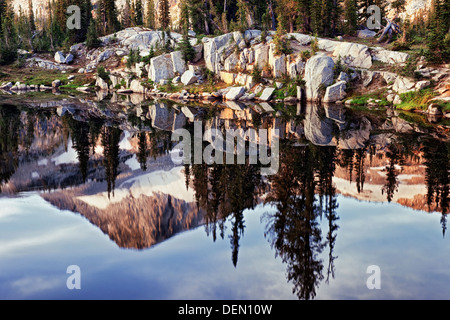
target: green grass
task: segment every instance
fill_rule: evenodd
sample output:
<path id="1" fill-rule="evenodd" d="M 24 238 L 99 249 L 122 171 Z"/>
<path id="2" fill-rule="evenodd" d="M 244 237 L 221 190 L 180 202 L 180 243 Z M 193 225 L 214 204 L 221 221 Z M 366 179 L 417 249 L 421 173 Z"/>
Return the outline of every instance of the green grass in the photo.
<path id="1" fill-rule="evenodd" d="M 426 88 L 428 89 L 424 89 L 417 91 L 412 91 L 400 94 L 400 96 L 402 103 L 396 106 L 397 109 L 402 110 L 408 111 L 415 110 L 426 110 L 428 106 L 429 102 L 435 95 L 434 91 L 430 88 Z"/>
<path id="2" fill-rule="evenodd" d="M 366 110 L 369 103 L 369 100 L 381 100 L 378 102 L 373 102 L 375 103 L 380 107 L 385 107 L 391 105 L 391 103 L 385 99 L 385 90 L 383 89 L 381 90 L 377 90 L 377 91 L 366 94 L 355 96 L 351 96 L 345 100 L 352 100 L 350 106 L 354 109 L 356 110 L 358 108 L 362 110 Z"/>

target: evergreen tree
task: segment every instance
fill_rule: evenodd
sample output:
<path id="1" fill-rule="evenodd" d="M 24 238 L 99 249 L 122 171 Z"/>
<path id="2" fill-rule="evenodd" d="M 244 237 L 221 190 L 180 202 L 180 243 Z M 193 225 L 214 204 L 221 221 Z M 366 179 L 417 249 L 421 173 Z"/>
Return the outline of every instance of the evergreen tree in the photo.
<path id="1" fill-rule="evenodd" d="M 297 20 L 297 26 L 300 32 L 308 33 L 311 32 L 311 8 L 312 0 L 298 0 L 298 10 L 299 14 Z"/>
<path id="2" fill-rule="evenodd" d="M 299 13 L 299 5 L 298 1 L 290 0 L 277 0 L 277 13 L 278 17 L 281 17 L 281 22 L 282 20 L 285 25 L 284 24 L 284 29 L 291 33 L 295 31 L 294 30 L 295 22 Z"/>
<path id="3" fill-rule="evenodd" d="M 0 19 L 1 23 L 0 28 L 0 65 L 9 64 L 16 60 L 17 56 L 17 34 L 16 29 L 14 25 L 14 12 L 11 5 L 10 0 L 1 0 L 4 2 L 0 4 Z"/>
<path id="4" fill-rule="evenodd" d="M 154 0 L 147 0 L 147 7 L 146 22 L 146 26 L 151 29 L 155 29 L 155 5 Z"/>
<path id="5" fill-rule="evenodd" d="M 100 0 L 98 4 L 97 11 L 97 25 L 100 35 L 112 34 L 120 30 L 120 24 L 118 19 L 117 10 L 114 0 Z"/>
<path id="6" fill-rule="evenodd" d="M 159 21 L 160 27 L 161 29 L 166 31 L 169 29 L 171 21 L 170 12 L 170 8 L 168 0 L 161 0 L 159 3 Z"/>
<path id="7" fill-rule="evenodd" d="M 89 22 L 89 27 L 86 38 L 86 47 L 90 49 L 99 47 L 101 43 L 100 39 L 98 37 L 97 31 L 97 27 L 94 19 L 91 19 L 90 24 Z"/>
<path id="8" fill-rule="evenodd" d="M 323 27 L 322 5 L 322 0 L 311 0 L 311 11 L 310 9 L 311 15 L 311 31 L 316 35 L 322 35 Z"/>
<path id="9" fill-rule="evenodd" d="M 138 133 L 138 139 L 139 141 L 138 146 L 139 148 L 137 158 L 139 163 L 142 170 L 145 171 L 147 170 L 148 147 L 147 140 L 147 136 L 146 131 L 142 131 Z"/>
<path id="10" fill-rule="evenodd" d="M 180 29 L 182 33 L 188 32 L 190 28 L 190 13 L 189 6 L 187 0 L 182 0 L 181 3 L 180 22 L 179 29 Z"/>
<path id="11" fill-rule="evenodd" d="M 195 59 L 196 52 L 191 43 L 187 32 L 184 32 L 183 35 L 181 42 L 180 42 L 178 50 L 179 50 L 183 53 L 183 57 L 186 63 L 189 62 L 193 61 L 194 57 Z"/>
<path id="12" fill-rule="evenodd" d="M 426 53 L 427 60 L 437 63 L 446 62 L 450 61 L 450 23 L 449 19 L 450 15 L 450 8 L 449 0 L 433 0 L 432 6 L 429 15 L 427 43 L 428 49 Z"/>
<path id="13" fill-rule="evenodd" d="M 190 16 L 192 24 L 193 29 L 196 33 L 205 34 L 210 34 L 209 26 L 208 23 L 207 18 L 207 14 L 204 12 L 205 2 L 204 0 L 187 0 L 190 12 Z"/>
<path id="14" fill-rule="evenodd" d="M 108 198 L 110 198 L 111 192 L 114 197 L 115 182 L 118 174 L 119 158 L 119 145 L 120 139 L 122 132 L 118 127 L 112 127 L 104 126 L 102 133 L 102 143 L 104 150 L 104 159 L 103 159 L 107 184 Z"/>
<path id="15" fill-rule="evenodd" d="M 28 22 L 30 31 L 32 34 L 35 30 L 36 32 L 36 26 L 35 22 L 34 13 L 33 7 L 32 0 L 28 0 L 28 11 L 29 9 L 28 18 Z"/>
<path id="16" fill-rule="evenodd" d="M 140 0 L 136 0 L 134 7 L 135 16 L 134 18 L 136 27 L 137 26 L 141 26 L 144 24 L 143 21 L 143 12 L 142 1 Z"/>
<path id="17" fill-rule="evenodd" d="M 354 35 L 357 29 L 358 21 L 358 17 L 356 0 L 344 0 L 344 21 L 343 30 L 345 34 L 350 35 Z"/>
<path id="18" fill-rule="evenodd" d="M 131 7 L 130 0 L 126 0 L 124 6 L 122 10 L 122 21 L 121 21 L 123 29 L 124 28 L 128 28 L 132 26 L 131 19 Z"/>
<path id="19" fill-rule="evenodd" d="M 49 29 L 50 47 L 54 52 L 55 48 L 61 45 L 63 41 L 65 36 L 64 33 L 64 29 L 61 27 L 66 25 L 60 25 L 57 15 L 58 9 L 59 11 L 57 4 L 54 0 L 51 1 L 53 2 L 48 1 L 49 15 Z"/>

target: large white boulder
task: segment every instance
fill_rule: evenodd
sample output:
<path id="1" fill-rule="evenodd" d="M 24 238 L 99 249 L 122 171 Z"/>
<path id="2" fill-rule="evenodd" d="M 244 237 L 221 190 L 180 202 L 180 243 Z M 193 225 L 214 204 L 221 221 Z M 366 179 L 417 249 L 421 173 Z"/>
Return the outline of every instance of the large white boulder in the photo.
<path id="1" fill-rule="evenodd" d="M 323 102 L 335 102 L 343 99 L 346 95 L 346 82 L 344 81 L 340 81 L 336 83 L 328 87 L 327 87 L 323 100 Z"/>
<path id="2" fill-rule="evenodd" d="M 261 69 L 268 63 L 269 59 L 269 46 L 265 44 L 260 44 L 254 47 L 254 61 L 255 65 L 257 65 L 259 69 Z"/>
<path id="3" fill-rule="evenodd" d="M 146 89 L 143 85 L 142 87 L 141 81 L 134 79 L 136 80 L 132 80 L 130 84 L 130 88 L 129 89 L 133 91 L 135 93 L 140 93 L 144 94 L 146 90 Z"/>
<path id="4" fill-rule="evenodd" d="M 54 58 L 55 62 L 60 63 L 65 63 L 65 58 L 64 54 L 60 51 L 57 51 L 55 54 Z"/>
<path id="5" fill-rule="evenodd" d="M 171 56 L 173 68 L 173 72 L 182 75 L 186 70 L 186 63 L 183 57 L 183 55 L 181 51 L 175 51 L 171 53 Z"/>
<path id="6" fill-rule="evenodd" d="M 334 62 L 332 58 L 325 55 L 315 55 L 308 60 L 305 66 L 305 71 L 306 93 L 306 99 L 312 101 L 320 99 L 320 91 L 323 86 L 326 87 L 332 84 L 334 75 Z"/>
<path id="7" fill-rule="evenodd" d="M 288 38 L 294 38 L 300 45 L 305 46 L 309 45 L 312 42 L 310 41 L 314 38 L 312 36 L 298 33 L 290 33 L 286 36 L 288 36 Z"/>
<path id="8" fill-rule="evenodd" d="M 287 73 L 286 66 L 286 57 L 284 54 L 280 56 L 274 56 L 273 59 L 273 66 L 272 64 L 273 76 L 276 78 L 280 78 L 286 74 Z"/>
<path id="9" fill-rule="evenodd" d="M 360 44 L 344 42 L 339 42 L 340 44 L 336 46 L 333 52 L 333 56 L 337 57 L 341 57 L 342 61 L 349 66 L 352 67 L 368 69 L 372 66 L 372 57 L 369 50 L 368 46 Z"/>
<path id="10" fill-rule="evenodd" d="M 101 90 L 109 90 L 109 86 L 107 82 L 99 76 L 97 74 L 96 79 L 96 83 L 95 85 Z"/>
<path id="11" fill-rule="evenodd" d="M 232 87 L 228 92 L 225 97 L 226 100 L 232 101 L 237 100 L 244 95 L 244 94 L 246 90 L 244 87 Z"/>
<path id="12" fill-rule="evenodd" d="M 408 78 L 400 76 L 398 77 L 397 77 L 393 85 L 392 90 L 400 94 L 403 93 L 410 91 L 414 91 L 416 83 L 412 80 Z"/>
<path id="13" fill-rule="evenodd" d="M 367 39 L 374 38 L 377 33 L 374 31 L 367 29 L 363 29 L 365 30 L 358 30 L 357 35 L 358 38 Z"/>
<path id="14" fill-rule="evenodd" d="M 74 58 L 74 57 L 70 52 L 65 58 L 64 62 L 65 64 L 69 64 L 73 62 Z"/>
<path id="15" fill-rule="evenodd" d="M 288 62 L 287 65 L 287 73 L 291 78 L 295 78 L 298 76 L 302 76 L 304 71 L 305 66 L 305 62 L 303 61 L 299 58 L 296 59 L 296 60 Z"/>
<path id="16" fill-rule="evenodd" d="M 240 61 L 239 57 L 237 53 L 233 53 L 225 59 L 224 68 L 224 70 L 229 72 L 235 70 L 237 66 Z"/>
<path id="17" fill-rule="evenodd" d="M 269 101 L 271 98 L 275 90 L 275 88 L 271 87 L 267 88 L 265 88 L 261 95 L 259 99 L 262 101 Z"/>
<path id="18" fill-rule="evenodd" d="M 185 86 L 190 85 L 194 83 L 198 80 L 198 78 L 192 70 L 186 70 L 181 77 L 181 81 Z"/>
<path id="19" fill-rule="evenodd" d="M 172 79 L 175 75 L 173 66 L 172 57 L 170 54 L 166 54 L 156 57 L 152 58 L 150 61 L 149 73 L 149 77 L 153 82 L 158 83 L 162 80 Z"/>
<path id="20" fill-rule="evenodd" d="M 222 70 L 222 65 L 221 65 L 223 57 L 228 55 L 223 53 L 230 47 L 233 39 L 233 33 L 229 33 L 224 35 L 220 36 L 214 38 L 204 39 L 204 57 L 206 68 L 213 72 L 218 73 Z"/>
<path id="21" fill-rule="evenodd" d="M 406 63 L 410 56 L 408 53 L 386 50 L 380 47 L 374 47 L 376 48 L 372 48 L 372 52 L 373 60 L 378 61 L 379 61 L 390 64 L 402 64 Z"/>

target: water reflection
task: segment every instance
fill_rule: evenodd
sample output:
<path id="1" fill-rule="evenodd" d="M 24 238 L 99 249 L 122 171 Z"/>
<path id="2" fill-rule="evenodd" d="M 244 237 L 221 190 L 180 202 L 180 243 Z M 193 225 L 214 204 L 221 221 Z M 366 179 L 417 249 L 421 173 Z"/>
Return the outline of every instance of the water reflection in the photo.
<path id="1" fill-rule="evenodd" d="M 331 180 L 335 171 L 336 147 L 326 147 L 316 146 L 310 143 L 303 146 L 294 146 L 288 142 L 283 147 L 280 154 L 282 166 L 277 174 L 269 178 L 271 189 L 264 202 L 277 205 L 277 213 L 266 217 L 267 230 L 266 234 L 278 256 L 287 264 L 288 281 L 293 283 L 293 291 L 300 299 L 310 299 L 316 296 L 316 288 L 324 278 L 323 270 L 324 262 L 319 257 L 327 245 L 329 246 L 329 262 L 327 270 L 327 280 L 334 275 L 334 260 L 333 249 L 336 241 L 337 219 L 336 210 L 338 206 L 336 202 L 336 191 Z M 324 240 L 318 220 L 324 215 L 329 222 L 329 230 Z"/>
<path id="2" fill-rule="evenodd" d="M 292 284 L 294 294 L 301 299 L 312 299 L 316 297 L 318 287 L 334 278 L 337 258 L 334 249 L 338 240 L 339 220 L 337 195 L 341 194 L 363 200 L 394 202 L 417 210 L 442 212 L 441 227 L 445 237 L 449 199 L 449 143 L 441 133 L 411 123 L 406 131 L 404 120 L 397 114 L 358 113 L 340 106 L 302 105 L 284 108 L 279 106 L 272 112 L 254 105 L 211 108 L 177 105 L 161 101 L 141 101 L 137 104 L 113 111 L 71 104 L 57 105 L 39 109 L 18 105 L 0 105 L 0 191 L 7 195 L 30 190 L 54 190 L 41 194 L 45 199 L 60 208 L 80 213 L 123 248 L 145 249 L 161 242 L 180 232 L 202 226 L 214 242 L 218 239 L 229 239 L 232 266 L 238 267 L 240 245 L 245 233 L 244 211 L 253 209 L 260 203 L 277 208 L 275 212 L 264 215 L 265 235 L 275 254 L 286 265 L 287 281 Z M 266 176 L 261 174 L 262 165 L 246 163 L 237 165 L 196 164 L 177 167 L 169 159 L 175 143 L 171 141 L 172 132 L 182 127 L 193 133 L 194 121 L 201 121 L 203 132 L 214 127 L 220 130 L 233 129 L 266 128 L 273 134 L 275 128 L 279 130 L 280 146 L 280 167 L 276 175 Z M 229 221 L 230 231 L 224 228 Z"/>

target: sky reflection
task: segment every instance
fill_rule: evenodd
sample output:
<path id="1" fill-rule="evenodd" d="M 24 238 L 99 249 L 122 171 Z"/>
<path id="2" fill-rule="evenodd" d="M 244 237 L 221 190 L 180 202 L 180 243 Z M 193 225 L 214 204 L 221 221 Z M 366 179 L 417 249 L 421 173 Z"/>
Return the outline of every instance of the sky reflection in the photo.
<path id="1" fill-rule="evenodd" d="M 165 241 L 145 250 L 121 249 L 97 228 L 80 215 L 57 209 L 35 194 L 29 194 L 19 198 L 0 198 L 0 237 L 0 298 L 5 299 L 297 299 L 296 295 L 292 293 L 292 284 L 286 280 L 286 266 L 275 254 L 264 234 L 265 227 L 263 213 L 274 212 L 274 207 L 259 205 L 253 210 L 244 211 L 245 231 L 240 243 L 239 262 L 235 268 L 232 262 L 232 252 L 228 236 L 230 232 L 230 221 L 226 223 L 225 236 L 214 241 L 202 227 L 180 233 Z M 449 297 L 450 291 L 447 287 L 450 277 L 448 270 L 450 266 L 449 239 L 441 237 L 440 214 L 417 211 L 395 204 L 364 202 L 338 195 L 338 228 L 334 255 L 338 257 L 335 261 L 335 276 L 327 284 L 324 279 L 318 285 L 316 299 L 445 299 Z M 66 267 L 75 263 L 81 267 L 81 290 L 67 290 L 66 285 Z M 378 265 L 381 269 L 381 290 L 369 290 L 366 286 L 367 275 L 366 270 L 369 265 Z M 325 249 L 320 257 L 326 269 L 328 255 Z M 326 221 L 322 220 L 322 232 L 326 233 Z"/>

